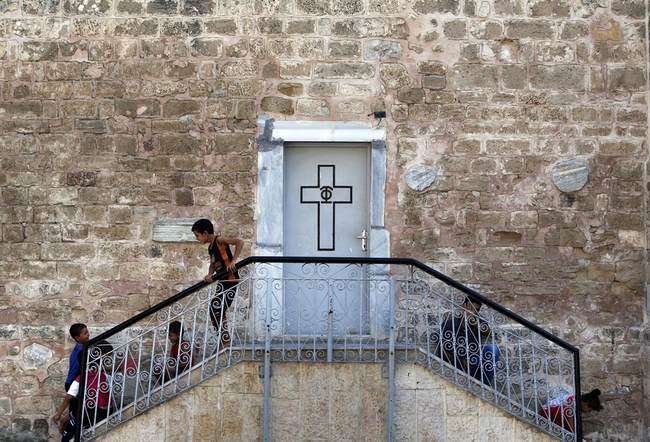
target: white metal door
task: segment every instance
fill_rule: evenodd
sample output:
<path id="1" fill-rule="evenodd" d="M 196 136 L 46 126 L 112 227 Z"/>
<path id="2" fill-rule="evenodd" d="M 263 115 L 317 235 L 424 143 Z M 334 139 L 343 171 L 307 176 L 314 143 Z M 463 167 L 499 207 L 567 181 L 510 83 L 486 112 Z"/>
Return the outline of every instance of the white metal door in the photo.
<path id="1" fill-rule="evenodd" d="M 284 154 L 285 166 L 283 245 L 285 256 L 311 256 L 362 257 L 367 255 L 369 224 L 369 145 L 361 143 L 287 143 Z M 337 335 L 357 335 L 367 332 L 367 296 L 362 268 L 358 266 L 340 265 L 325 266 L 288 264 L 284 268 L 284 333 L 304 335 L 325 335 L 331 332 Z"/>

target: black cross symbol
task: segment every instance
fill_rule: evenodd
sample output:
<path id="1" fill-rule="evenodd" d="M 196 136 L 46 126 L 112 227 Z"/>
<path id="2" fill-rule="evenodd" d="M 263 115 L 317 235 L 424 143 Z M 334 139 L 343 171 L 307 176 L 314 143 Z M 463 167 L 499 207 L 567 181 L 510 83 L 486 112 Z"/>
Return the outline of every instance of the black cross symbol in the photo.
<path id="1" fill-rule="evenodd" d="M 300 200 L 301 204 L 316 204 L 318 215 L 317 221 L 318 251 L 335 251 L 335 209 L 337 204 L 352 204 L 352 186 L 337 186 L 335 183 L 335 165 L 318 165 L 318 181 L 316 186 L 301 186 L 300 191 Z"/>

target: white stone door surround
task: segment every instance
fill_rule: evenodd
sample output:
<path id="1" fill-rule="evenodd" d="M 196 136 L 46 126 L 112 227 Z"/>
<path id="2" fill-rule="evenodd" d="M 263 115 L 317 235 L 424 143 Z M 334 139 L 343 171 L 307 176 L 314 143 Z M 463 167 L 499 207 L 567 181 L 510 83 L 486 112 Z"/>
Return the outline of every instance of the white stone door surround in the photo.
<path id="1" fill-rule="evenodd" d="M 373 127 L 370 122 L 312 121 L 279 121 L 263 116 L 258 119 L 257 149 L 258 153 L 258 174 L 256 208 L 256 235 L 255 254 L 266 256 L 282 256 L 284 252 L 283 234 L 284 148 L 284 142 L 368 142 L 371 146 L 370 185 L 370 227 L 368 248 L 370 257 L 390 257 L 389 234 L 384 224 L 385 185 L 386 177 L 386 156 L 385 129 L 381 127 Z"/>

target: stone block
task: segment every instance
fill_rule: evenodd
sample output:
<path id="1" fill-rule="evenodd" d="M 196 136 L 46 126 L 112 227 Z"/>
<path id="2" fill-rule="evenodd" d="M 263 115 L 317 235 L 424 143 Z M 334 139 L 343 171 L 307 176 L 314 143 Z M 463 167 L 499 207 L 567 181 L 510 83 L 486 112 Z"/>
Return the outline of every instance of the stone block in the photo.
<path id="1" fill-rule="evenodd" d="M 495 0 L 494 4 L 494 8 L 496 15 L 505 16 L 520 15 L 524 15 L 524 8 L 522 4 L 522 0 Z"/>
<path id="2" fill-rule="evenodd" d="M 59 103 L 59 112 L 62 117 L 85 117 L 90 118 L 95 117 L 97 112 L 96 105 L 94 101 L 86 100 L 70 100 Z"/>
<path id="3" fill-rule="evenodd" d="M 14 399 L 14 413 L 25 415 L 32 415 L 36 414 L 47 415 L 50 413 L 53 405 L 52 396 L 21 396 Z"/>
<path id="4" fill-rule="evenodd" d="M 515 211 L 510 214 L 510 223 L 513 227 L 518 228 L 533 228 L 537 227 L 538 223 L 538 215 L 536 211 Z"/>
<path id="5" fill-rule="evenodd" d="M 363 0 L 332 0 L 331 5 L 331 15 L 341 15 L 346 16 L 359 14 L 364 13 L 365 5 Z"/>
<path id="6" fill-rule="evenodd" d="M 364 59 L 369 60 L 384 60 L 393 58 L 395 59 L 399 59 L 403 52 L 402 44 L 398 41 L 384 40 L 369 40 L 364 43 Z"/>
<path id="7" fill-rule="evenodd" d="M 537 45 L 537 55 L 538 61 L 548 63 L 558 63 L 567 64 L 575 61 L 575 55 L 572 45 L 565 43 L 554 43 L 544 42 Z"/>
<path id="8" fill-rule="evenodd" d="M 262 17 L 257 20 L 257 24 L 260 34 L 282 34 L 283 23 L 281 19 L 273 17 Z"/>
<path id="9" fill-rule="evenodd" d="M 445 89 L 446 85 L 446 79 L 444 76 L 426 75 L 422 77 L 422 87 L 425 89 L 436 90 L 440 90 Z"/>
<path id="10" fill-rule="evenodd" d="M 278 91 L 282 94 L 288 96 L 298 96 L 303 94 L 304 88 L 303 84 L 299 83 L 280 83 L 277 87 Z"/>
<path id="11" fill-rule="evenodd" d="M 568 21 L 563 23 L 561 28 L 560 35 L 561 40 L 573 40 L 585 37 L 589 35 L 589 27 L 586 22 L 578 21 Z"/>
<path id="12" fill-rule="evenodd" d="M 160 27 L 160 34 L 164 36 L 175 37 L 199 36 L 202 32 L 202 26 L 200 21 L 196 20 L 166 20 L 168 21 L 163 21 Z M 167 0 L 159 0 L 162 1 L 167 2 Z M 151 6 L 151 3 L 147 4 Z"/>
<path id="13" fill-rule="evenodd" d="M 251 60 L 241 60 L 243 61 L 226 62 L 221 68 L 221 74 L 226 78 L 239 78 L 254 77 L 257 73 L 257 67 L 255 62 Z"/>
<path id="14" fill-rule="evenodd" d="M 174 0 L 153 0 L 147 3 L 147 13 L 151 14 L 174 15 L 177 13 L 178 5 L 178 1 Z"/>
<path id="15" fill-rule="evenodd" d="M 0 102 L 0 116 L 7 117 L 11 119 L 20 118 L 35 118 L 41 116 L 43 111 L 43 105 L 41 101 L 25 100 L 27 101 L 13 102 Z"/>
<path id="16" fill-rule="evenodd" d="M 488 154 L 505 155 L 520 155 L 529 152 L 530 148 L 530 142 L 527 140 L 499 139 L 501 140 L 487 140 L 486 145 L 486 151 Z"/>
<path id="17" fill-rule="evenodd" d="M 163 72 L 165 76 L 178 79 L 195 78 L 197 73 L 197 64 L 192 62 L 182 61 L 172 61 L 164 63 Z"/>
<path id="18" fill-rule="evenodd" d="M 111 6 L 111 2 L 107 0 L 95 0 L 91 1 L 77 0 L 65 0 L 63 3 L 63 11 L 68 15 L 100 15 L 105 14 L 110 11 Z"/>
<path id="19" fill-rule="evenodd" d="M 398 91 L 398 99 L 402 102 L 407 104 L 411 104 L 422 103 L 424 100 L 425 94 L 423 89 L 413 88 L 403 88 Z"/>
<path id="20" fill-rule="evenodd" d="M 11 398 L 7 397 L 0 397 L 0 415 L 6 416 L 7 415 L 11 415 L 12 413 L 12 407 Z"/>
<path id="21" fill-rule="evenodd" d="M 608 90 L 613 92 L 624 91 L 640 91 L 645 90 L 646 84 L 646 75 L 644 69 L 641 67 L 610 67 L 608 71 L 608 81 L 607 86 Z"/>
<path id="22" fill-rule="evenodd" d="M 161 154 L 173 155 L 196 154 L 204 150 L 204 141 L 190 134 L 167 134 L 158 136 L 159 150 Z"/>
<path id="23" fill-rule="evenodd" d="M 365 79 L 373 78 L 375 70 L 373 65 L 369 63 L 353 62 L 336 62 L 334 63 L 317 63 L 314 68 L 314 78 L 325 79 L 346 79 L 350 78 Z"/>
<path id="24" fill-rule="evenodd" d="M 307 438 L 320 439 L 326 439 L 330 433 L 329 425 L 329 397 L 321 395 L 318 397 L 309 397 L 303 398 L 300 402 L 301 431 L 300 438 L 303 439 Z M 328 419 L 324 419 L 323 416 L 328 416 Z"/>
<path id="25" fill-rule="evenodd" d="M 98 172 L 92 171 L 80 171 L 78 172 L 68 172 L 66 175 L 66 184 L 69 186 L 74 186 L 87 187 L 96 185 L 97 181 Z"/>
<path id="26" fill-rule="evenodd" d="M 623 34 L 620 23 L 613 18 L 604 15 L 593 20 L 590 24 L 590 30 L 592 39 L 596 42 L 617 41 L 623 41 Z"/>
<path id="27" fill-rule="evenodd" d="M 215 2 L 212 0 L 184 0 L 181 12 L 183 15 L 196 16 L 211 15 L 215 10 Z"/>
<path id="28" fill-rule="evenodd" d="M 567 0 L 532 0 L 527 5 L 530 17 L 569 17 L 571 12 L 571 2 Z"/>
<path id="29" fill-rule="evenodd" d="M 283 58 L 284 59 L 295 57 L 297 51 L 296 48 L 296 41 L 291 39 L 283 38 L 273 38 L 267 40 L 266 45 L 266 49 L 271 57 Z M 292 62 L 296 62 L 293 59 Z"/>
<path id="30" fill-rule="evenodd" d="M 135 0 L 119 0 L 116 4 L 116 10 L 120 15 L 124 14 L 125 15 L 140 15 L 143 11 L 143 3 Z"/>
<path id="31" fill-rule="evenodd" d="M 77 243 L 59 243 L 47 244 L 41 244 L 41 255 L 42 259 L 56 261 L 69 261 L 79 259 L 92 259 L 95 255 L 95 248 L 93 244 Z"/>
<path id="32" fill-rule="evenodd" d="M 214 57 L 221 57 L 223 50 L 223 43 L 222 39 L 208 38 L 197 38 L 193 39 L 190 45 L 191 46 L 193 55 L 197 56 Z"/>
<path id="33" fill-rule="evenodd" d="M 305 98 L 297 99 L 297 104 L 296 113 L 311 116 L 318 116 L 322 117 L 329 116 L 330 112 L 329 106 L 326 100 L 322 100 Z"/>
<path id="34" fill-rule="evenodd" d="M 612 156 L 630 156 L 637 155 L 640 151 L 640 146 L 634 143 L 626 142 L 620 141 L 622 142 L 601 142 L 599 151 L 601 155 Z"/>
<path id="35" fill-rule="evenodd" d="M 299 20 L 289 20 L 287 23 L 287 34 L 311 34 L 315 33 L 315 28 L 316 22 L 312 19 L 301 19 Z"/>
<path id="36" fill-rule="evenodd" d="M 443 28 L 443 33 L 447 38 L 452 39 L 465 39 L 467 36 L 467 24 L 465 20 L 450 20 L 452 21 L 445 22 Z"/>
<path id="37" fill-rule="evenodd" d="M 541 20 L 512 20 L 506 22 L 506 36 L 513 39 L 541 39 L 548 40 L 553 39 L 554 34 L 554 30 L 552 22 Z"/>
<path id="38" fill-rule="evenodd" d="M 380 66 L 380 79 L 387 89 L 398 89 L 412 85 L 413 81 L 408 72 L 405 66 L 399 63 L 382 63 Z"/>
<path id="39" fill-rule="evenodd" d="M 444 63 L 433 61 L 426 61 L 422 62 L 417 62 L 417 69 L 418 73 L 429 75 L 444 76 L 447 74 L 447 67 Z"/>
<path id="40" fill-rule="evenodd" d="M 315 0 L 296 0 L 296 6 L 297 10 L 302 13 L 312 15 L 326 15 L 330 14 L 330 2 Z"/>
<path id="41" fill-rule="evenodd" d="M 361 55 L 361 43 L 357 41 L 351 40 L 339 40 L 335 41 L 330 41 L 328 47 L 328 56 L 335 58 L 359 58 Z"/>
<path id="42" fill-rule="evenodd" d="M 53 354 L 52 350 L 47 347 L 37 343 L 33 343 L 23 350 L 23 364 L 24 368 L 30 370 L 44 368 L 52 362 Z"/>
<path id="43" fill-rule="evenodd" d="M 326 82 L 318 81 L 310 83 L 308 87 L 308 91 L 309 95 L 323 97 L 332 96 L 336 95 L 337 91 L 337 82 Z"/>
<path id="44" fill-rule="evenodd" d="M 418 440 L 417 435 L 417 413 L 412 411 L 417 409 L 416 394 L 416 390 L 409 390 L 397 389 L 395 396 L 395 401 L 396 413 L 394 418 L 395 432 L 396 439 L 401 440 Z"/>
<path id="45" fill-rule="evenodd" d="M 431 104 L 417 104 L 409 106 L 408 113 L 409 117 L 417 121 L 432 121 L 436 119 L 439 113 L 439 106 Z"/>
<path id="46" fill-rule="evenodd" d="M 49 1 L 51 0 L 23 0 L 21 7 L 22 13 L 29 15 L 46 15 L 53 14 L 57 13 L 60 5 L 60 0 Z"/>
<path id="47" fill-rule="evenodd" d="M 444 13 L 450 13 L 456 15 L 459 13 L 460 7 L 460 2 L 457 0 L 415 0 L 415 1 L 412 7 L 414 11 L 421 14 Z"/>
<path id="48" fill-rule="evenodd" d="M 169 118 L 174 117 L 181 117 L 187 115 L 191 115 L 200 113 L 201 109 L 201 103 L 197 101 L 193 100 L 169 100 L 163 104 L 163 117 Z"/>
<path id="49" fill-rule="evenodd" d="M 531 87 L 538 89 L 565 90 L 584 91 L 586 84 L 586 69 L 576 66 L 547 66 L 535 65 L 530 68 L 530 79 Z"/>
<path id="50" fill-rule="evenodd" d="M 504 88 L 509 89 L 525 89 L 527 85 L 527 72 L 525 66 L 515 65 L 504 65 L 501 69 L 501 73 L 502 81 Z"/>
<path id="51" fill-rule="evenodd" d="M 115 110 L 118 115 L 121 115 L 134 118 L 160 116 L 160 103 L 156 100 L 151 99 L 129 100 L 120 99 L 115 101 Z"/>
<path id="52" fill-rule="evenodd" d="M 236 35 L 238 30 L 237 22 L 233 19 L 213 19 L 209 20 L 204 21 L 205 32 L 210 34 L 227 35 Z"/>
<path id="53" fill-rule="evenodd" d="M 612 12 L 618 15 L 632 18 L 637 19 L 641 19 L 645 17 L 645 8 L 643 0 L 612 0 L 611 7 Z"/>
<path id="54" fill-rule="evenodd" d="M 264 111 L 284 114 L 288 115 L 292 115 L 294 112 L 294 106 L 293 101 L 285 98 L 279 97 L 263 97 L 261 103 L 261 109 Z"/>
<path id="55" fill-rule="evenodd" d="M 492 65 L 468 64 L 460 64 L 454 66 L 450 74 L 450 78 L 451 88 L 459 90 L 477 88 L 496 88 L 498 83 L 498 71 L 496 66 Z"/>
<path id="56" fill-rule="evenodd" d="M 22 46 L 19 59 L 23 61 L 40 61 L 55 60 L 58 55 L 58 46 L 57 42 L 51 41 L 37 42 L 31 41 L 27 41 L 22 44 Z"/>

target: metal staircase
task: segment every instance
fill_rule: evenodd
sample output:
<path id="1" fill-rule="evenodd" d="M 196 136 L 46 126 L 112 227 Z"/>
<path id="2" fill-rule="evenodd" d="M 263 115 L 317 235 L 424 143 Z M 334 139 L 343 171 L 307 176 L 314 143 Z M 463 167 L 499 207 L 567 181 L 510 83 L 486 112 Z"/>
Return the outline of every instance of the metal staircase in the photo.
<path id="1" fill-rule="evenodd" d="M 220 283 L 198 283 L 92 339 L 84 349 L 81 384 L 83 400 L 77 414 L 77 440 L 90 440 L 244 360 L 264 363 L 264 434 L 267 441 L 271 423 L 270 378 L 273 361 L 383 363 L 388 366 L 388 440 L 394 440 L 395 390 L 395 365 L 404 362 L 416 363 L 512 415 L 563 441 L 581 441 L 579 354 L 575 347 L 456 281 L 415 260 L 392 258 L 358 258 L 248 257 L 237 264 L 241 278 L 235 288 L 225 291 Z M 562 416 L 549 416 L 548 404 L 560 396 L 577 398 L 554 410 Z"/>

